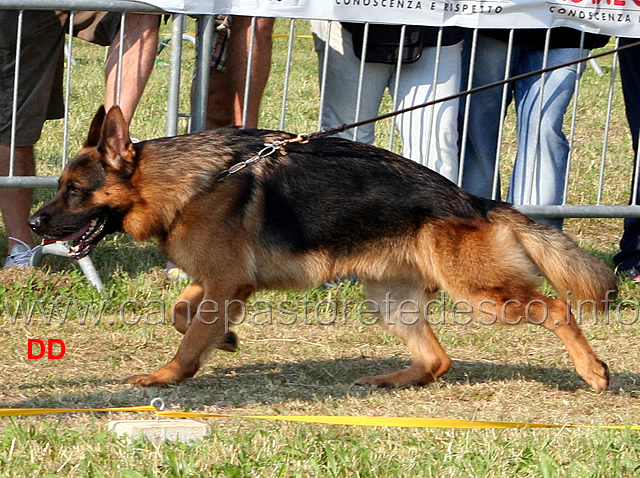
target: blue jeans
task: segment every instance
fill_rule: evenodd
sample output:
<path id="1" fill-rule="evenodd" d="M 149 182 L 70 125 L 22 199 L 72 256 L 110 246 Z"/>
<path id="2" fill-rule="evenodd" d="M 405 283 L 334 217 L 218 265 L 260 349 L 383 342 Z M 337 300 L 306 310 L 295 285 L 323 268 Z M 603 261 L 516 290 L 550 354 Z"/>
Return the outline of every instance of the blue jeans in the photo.
<path id="1" fill-rule="evenodd" d="M 522 79 L 510 84 L 506 90 L 505 106 L 515 99 L 517 119 L 517 153 L 511 178 L 507 202 L 519 205 L 529 204 L 542 205 L 559 204 L 563 202 L 567 160 L 569 149 L 568 142 L 562 130 L 564 116 L 583 68 L 577 64 L 544 74 L 544 78 L 540 75 Z M 499 177 L 494 186 L 494 172 L 497 166 L 497 146 L 501 124 L 500 119 L 503 96 L 503 86 L 499 86 L 469 96 L 470 105 L 463 174 L 462 187 L 473 194 L 489 198 L 500 199 Z M 504 79 L 507 60 L 508 43 L 478 33 L 473 83 L 475 87 Z M 513 76 L 542 68 L 544 51 L 513 44 L 508 75 Z M 549 50 L 546 67 L 574 60 L 586 54 L 586 50 L 578 48 L 557 48 Z M 466 41 L 463 50 L 463 65 L 468 65 L 470 56 L 470 42 Z M 561 229 L 562 219 L 544 221 Z M 459 112 L 464 113 L 462 105 Z"/>
<path id="2" fill-rule="evenodd" d="M 619 52 L 620 75 L 625 103 L 626 114 L 632 137 L 635 158 L 638 158 L 638 140 L 640 125 L 640 46 Z M 640 268 L 640 218 L 627 218 L 624 222 L 624 232 L 620 242 L 620 251 L 614 258 L 614 262 L 623 269 Z M 620 46 L 637 41 L 639 39 L 632 39 L 620 38 Z M 636 185 L 637 193 L 637 199 L 636 203 L 640 202 L 640 185 Z M 635 170 L 638 166 L 634 158 L 634 178 Z"/>

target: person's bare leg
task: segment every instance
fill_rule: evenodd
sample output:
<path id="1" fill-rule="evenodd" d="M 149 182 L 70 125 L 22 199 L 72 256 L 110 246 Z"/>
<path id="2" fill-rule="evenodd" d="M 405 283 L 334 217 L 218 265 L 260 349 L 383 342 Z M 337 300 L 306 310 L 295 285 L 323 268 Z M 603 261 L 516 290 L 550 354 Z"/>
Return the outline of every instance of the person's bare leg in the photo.
<path id="1" fill-rule="evenodd" d="M 272 34 L 274 22 L 273 18 L 256 17 L 253 57 L 251 68 L 251 79 L 247 112 L 247 116 L 244 122 L 244 126 L 251 128 L 257 127 L 258 123 L 260 102 L 270 73 L 272 44 Z M 228 61 L 228 70 L 234 98 L 234 124 L 243 126 L 243 116 L 244 95 L 248 56 L 251 39 L 251 23 L 252 17 L 234 16 L 231 28 Z"/>
<path id="2" fill-rule="evenodd" d="M 122 72 L 122 80 L 119 105 L 122 110 L 125 120 L 130 123 L 154 65 L 158 41 L 159 16 L 151 14 L 137 14 L 131 13 L 126 15 Z M 117 102 L 117 95 L 118 61 L 120 45 L 120 33 L 118 33 L 110 46 L 105 66 L 106 83 L 105 106 L 107 110 Z"/>
<path id="3" fill-rule="evenodd" d="M 27 223 L 32 203 L 33 190 L 29 188 L 0 188 L 0 209 L 2 213 L 7 237 L 18 239 L 33 247 L 34 243 Z M 13 175 L 18 176 L 35 176 L 35 163 L 32 145 L 25 147 L 17 147 L 15 151 Z M 7 176 L 9 172 L 10 154 L 10 147 L 6 145 L 0 145 L 0 176 Z M 19 242 L 8 239 L 9 250 Z"/>

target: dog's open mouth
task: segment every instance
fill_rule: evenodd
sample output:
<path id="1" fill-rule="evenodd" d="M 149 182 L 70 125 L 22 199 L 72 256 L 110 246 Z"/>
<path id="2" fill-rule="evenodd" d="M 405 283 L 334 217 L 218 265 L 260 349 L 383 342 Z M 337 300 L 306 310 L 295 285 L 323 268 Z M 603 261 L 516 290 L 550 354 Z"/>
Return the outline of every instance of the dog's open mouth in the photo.
<path id="1" fill-rule="evenodd" d="M 107 223 L 107 218 L 94 218 L 87 223 L 76 232 L 63 238 L 51 239 L 43 239 L 42 243 L 46 244 L 59 241 L 65 241 L 69 243 L 69 258 L 76 260 L 81 259 L 89 254 L 106 234 L 105 228 Z"/>

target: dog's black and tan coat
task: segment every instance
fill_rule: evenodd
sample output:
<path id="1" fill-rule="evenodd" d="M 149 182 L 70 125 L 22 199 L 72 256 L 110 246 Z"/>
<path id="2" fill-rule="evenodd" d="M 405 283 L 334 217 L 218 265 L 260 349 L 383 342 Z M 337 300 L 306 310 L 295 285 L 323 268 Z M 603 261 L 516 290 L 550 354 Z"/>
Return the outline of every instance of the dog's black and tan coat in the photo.
<path id="1" fill-rule="evenodd" d="M 615 276 L 607 266 L 582 250 L 561 231 L 532 221 L 505 204 L 472 196 L 439 175 L 404 158 L 375 147 L 335 138 L 318 139 L 305 144 L 293 143 L 221 182 L 215 181 L 220 172 L 252 156 L 270 142 L 292 137 L 286 133 L 260 130 L 223 129 L 132 144 L 120 110 L 116 106 L 105 115 L 103 108 L 96 114 L 83 150 L 63 171 L 56 196 L 29 219 L 33 230 L 48 239 L 73 239 L 73 256 L 82 258 L 108 233 L 122 230 L 140 241 L 155 236 L 168 256 L 195 280 L 179 297 L 173 312 L 176 328 L 185 336 L 173 360 L 152 374 L 129 377 L 128 383 L 144 385 L 172 383 L 193 376 L 211 349 L 235 350 L 237 337 L 226 329 L 230 317 L 220 317 L 223 307 L 192 317 L 204 299 L 216 304 L 244 302 L 254 291 L 264 288 L 308 287 L 339 276 L 354 274 L 363 281 L 370 299 L 392 307 L 379 307 L 380 314 L 391 314 L 377 320 L 406 343 L 413 357 L 409 368 L 384 375 L 359 378 L 358 383 L 397 386 L 428 383 L 448 372 L 451 362 L 426 320 L 398 320 L 399 306 L 404 301 L 425 305 L 437 290 L 444 290 L 455 300 L 465 302 L 478 318 L 510 324 L 521 322 L 523 317 L 552 331 L 563 341 L 580 376 L 597 391 L 606 390 L 609 380 L 607 366 L 595 356 L 564 300 L 546 297 L 539 292 L 537 271 L 546 277 L 560 296 L 602 303 L 615 288 Z"/>

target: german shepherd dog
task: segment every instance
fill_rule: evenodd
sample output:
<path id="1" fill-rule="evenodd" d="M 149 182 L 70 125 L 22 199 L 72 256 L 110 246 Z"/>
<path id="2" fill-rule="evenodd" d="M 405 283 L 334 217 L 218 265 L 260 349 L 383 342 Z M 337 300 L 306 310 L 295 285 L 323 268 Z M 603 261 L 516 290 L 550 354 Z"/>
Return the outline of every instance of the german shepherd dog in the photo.
<path id="1" fill-rule="evenodd" d="M 509 325 L 528 321 L 550 330 L 564 343 L 579 375 L 596 391 L 608 389 L 609 370 L 590 348 L 565 300 L 547 297 L 538 292 L 540 274 L 546 277 L 560 296 L 590 302 L 601 308 L 615 288 L 616 278 L 609 267 L 585 252 L 560 230 L 532 221 L 507 204 L 472 196 L 441 176 L 409 160 L 382 149 L 337 138 L 322 138 L 290 143 L 221 181 L 220 174 L 248 159 L 269 144 L 295 137 L 285 132 L 228 128 L 132 144 L 121 110 L 114 106 L 107 114 L 102 107 L 94 117 L 85 146 L 61 174 L 57 194 L 28 220 L 33 230 L 48 240 L 73 240 L 70 255 L 78 259 L 88 254 L 105 235 L 121 230 L 139 241 L 155 237 L 168 257 L 194 279 L 171 309 L 175 326 L 184 337 L 174 358 L 152 374 L 131 376 L 125 382 L 138 385 L 158 385 L 178 382 L 195 374 L 211 349 L 236 350 L 237 338 L 227 327 L 252 293 L 263 288 L 302 288 L 354 273 L 363 283 L 372 302 L 391 306 L 372 308 L 377 321 L 407 344 L 413 360 L 408 368 L 388 374 L 358 378 L 357 383 L 381 386 L 425 385 L 444 375 L 453 364 L 426 321 L 424 306 L 438 290 L 443 290 L 479 318 Z M 401 316 L 408 301 L 418 305 L 422 319 L 413 321 Z"/>

